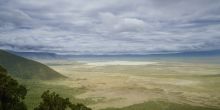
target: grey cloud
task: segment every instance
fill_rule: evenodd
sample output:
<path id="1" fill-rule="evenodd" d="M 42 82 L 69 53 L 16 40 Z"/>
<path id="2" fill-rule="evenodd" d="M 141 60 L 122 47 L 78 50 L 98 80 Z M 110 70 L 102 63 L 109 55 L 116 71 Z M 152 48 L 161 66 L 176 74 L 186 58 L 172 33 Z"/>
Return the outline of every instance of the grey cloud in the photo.
<path id="1" fill-rule="evenodd" d="M 13 25 L 19 27 L 25 27 L 30 25 L 31 24 L 27 23 L 31 21 L 31 18 L 26 14 L 19 10 L 15 9 L 8 9 L 0 8 L 1 9 L 0 16 L 1 16 L 0 19 L 0 25 L 2 26 Z"/>
<path id="2" fill-rule="evenodd" d="M 108 1 L 104 0 L 76 0 L 72 1 L 68 0 L 46 0 L 42 1 L 34 0 L 0 0 L 0 48 L 8 49 L 18 51 L 48 51 L 58 53 L 64 52 L 68 54 L 105 54 L 130 53 L 147 54 L 147 53 L 164 51 L 171 52 L 194 51 L 209 50 L 220 49 L 220 20 L 219 22 L 220 14 L 220 0 L 112 0 Z"/>

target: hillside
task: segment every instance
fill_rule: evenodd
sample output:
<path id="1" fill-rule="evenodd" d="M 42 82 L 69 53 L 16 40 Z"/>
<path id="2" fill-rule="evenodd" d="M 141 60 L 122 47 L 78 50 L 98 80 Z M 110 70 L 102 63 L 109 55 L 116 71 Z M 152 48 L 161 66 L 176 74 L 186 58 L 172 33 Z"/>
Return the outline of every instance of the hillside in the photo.
<path id="1" fill-rule="evenodd" d="M 9 73 L 13 76 L 26 79 L 33 79 L 31 78 L 39 79 L 43 79 L 41 80 L 47 79 L 64 78 L 64 76 L 63 76 L 57 72 L 45 65 L 35 61 L 18 56 L 2 50 L 0 50 L 0 65 L 1 65 L 8 70 Z"/>

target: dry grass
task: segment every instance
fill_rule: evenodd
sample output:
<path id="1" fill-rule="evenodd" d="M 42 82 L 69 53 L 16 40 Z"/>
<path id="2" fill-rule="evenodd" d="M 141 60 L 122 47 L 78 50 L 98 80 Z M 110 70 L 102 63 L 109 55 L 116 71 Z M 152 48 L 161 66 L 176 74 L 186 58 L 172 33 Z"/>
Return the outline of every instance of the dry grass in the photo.
<path id="1" fill-rule="evenodd" d="M 192 105 L 207 106 L 211 106 L 220 107 L 220 95 L 218 94 L 220 91 L 220 77 L 204 77 L 207 75 L 211 76 L 220 73 L 218 65 L 199 65 L 189 64 L 155 63 L 143 65 L 113 65 L 111 62 L 111 65 L 90 65 L 79 63 L 73 63 L 66 65 L 52 65 L 51 67 L 64 75 L 69 77 L 68 79 L 55 81 L 45 82 L 44 83 L 56 85 L 63 85 L 74 88 L 77 87 L 81 87 L 86 88 L 87 91 L 85 93 L 77 95 L 76 98 L 90 98 L 97 102 L 95 103 L 88 105 L 94 109 L 101 109 L 109 107 L 124 107 L 135 104 L 143 103 L 147 101 L 154 100 L 165 100 L 170 102 L 191 104 Z"/>

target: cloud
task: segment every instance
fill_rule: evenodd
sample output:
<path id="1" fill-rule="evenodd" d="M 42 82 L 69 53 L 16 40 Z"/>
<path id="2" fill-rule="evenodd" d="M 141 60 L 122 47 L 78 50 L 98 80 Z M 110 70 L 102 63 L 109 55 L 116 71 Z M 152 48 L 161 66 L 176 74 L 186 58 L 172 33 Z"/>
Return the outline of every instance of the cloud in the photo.
<path id="1" fill-rule="evenodd" d="M 113 0 L 109 1 L 103 0 L 76 0 L 72 1 L 66 0 L 27 0 L 0 0 L 0 48 L 18 51 L 29 51 L 50 52 L 72 54 L 119 54 L 123 53 L 142 54 L 146 54 L 154 52 L 173 52 L 198 51 L 220 49 L 220 11 L 220 0 L 192 0 L 188 1 L 184 0 L 120 0 Z"/>

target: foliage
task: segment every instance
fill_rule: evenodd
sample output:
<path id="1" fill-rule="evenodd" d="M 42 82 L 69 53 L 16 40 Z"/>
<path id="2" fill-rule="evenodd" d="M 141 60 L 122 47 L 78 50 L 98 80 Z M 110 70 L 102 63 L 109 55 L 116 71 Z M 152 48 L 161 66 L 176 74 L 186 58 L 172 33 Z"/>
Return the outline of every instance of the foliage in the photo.
<path id="1" fill-rule="evenodd" d="M 71 104 L 70 106 L 71 110 L 91 110 L 93 109 L 89 108 L 82 104 L 78 104 L 74 105 L 76 104 Z"/>
<path id="2" fill-rule="evenodd" d="M 44 101 L 40 103 L 39 107 L 35 108 L 35 110 L 65 110 L 68 106 L 69 104 L 70 106 L 70 102 L 68 98 L 65 99 L 61 97 L 57 94 L 55 92 L 51 93 L 48 91 L 47 91 L 43 93 L 41 97 L 43 100 Z"/>
<path id="3" fill-rule="evenodd" d="M 27 108 L 23 101 L 24 100 L 27 93 L 27 90 L 23 85 L 19 85 L 18 82 L 9 76 L 7 74 L 7 70 L 3 68 L 0 65 L 0 110 L 27 110 Z M 68 98 L 63 98 L 54 92 L 50 93 L 50 91 L 48 90 L 44 92 L 41 97 L 43 100 L 38 107 L 35 108 L 35 110 L 64 110 L 68 108 L 72 110 L 91 110 L 91 109 L 82 104 L 72 104 L 69 100 Z"/>
<path id="4" fill-rule="evenodd" d="M 9 76 L 7 75 L 7 71 L 3 68 L 0 65 L 0 110 L 26 110 L 26 106 L 23 101 L 27 93 L 27 91 L 25 87 L 21 85 L 19 85 L 17 81 L 13 79 Z"/>
<path id="5" fill-rule="evenodd" d="M 31 80 L 17 79 L 19 83 L 24 84 L 28 90 L 28 92 L 25 98 L 25 102 L 27 106 L 28 109 L 32 110 L 37 106 L 39 105 L 42 100 L 40 96 L 41 96 L 43 92 L 49 90 L 55 92 L 63 97 L 70 98 L 70 101 L 73 102 L 81 103 L 86 104 L 92 104 L 96 102 L 90 98 L 81 99 L 75 98 L 75 96 L 84 93 L 86 90 L 86 88 L 82 87 L 76 87 L 76 88 L 60 85 L 53 84 L 57 82 L 55 82 L 52 80 L 45 81 L 37 80 Z"/>
<path id="6" fill-rule="evenodd" d="M 71 103 L 68 98 L 63 98 L 59 96 L 59 95 L 54 92 L 50 93 L 50 91 L 48 90 L 44 92 L 41 97 L 43 101 L 44 102 L 41 102 L 39 106 L 34 109 L 35 110 L 66 110 L 68 108 L 72 110 L 91 110 L 91 109 L 86 107 L 85 105 L 81 104 L 76 104 L 76 105 Z"/>

